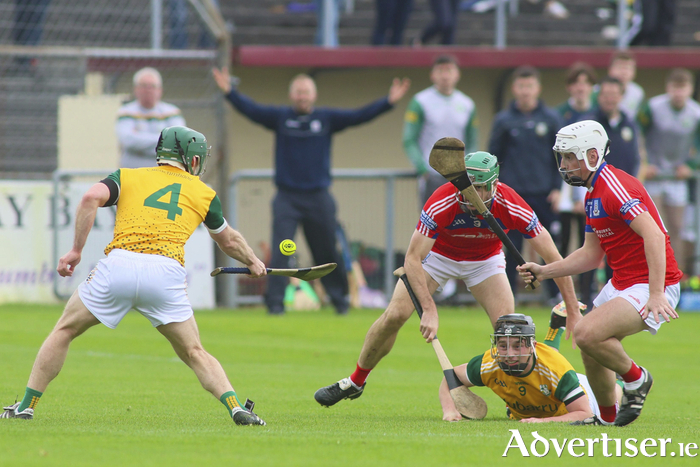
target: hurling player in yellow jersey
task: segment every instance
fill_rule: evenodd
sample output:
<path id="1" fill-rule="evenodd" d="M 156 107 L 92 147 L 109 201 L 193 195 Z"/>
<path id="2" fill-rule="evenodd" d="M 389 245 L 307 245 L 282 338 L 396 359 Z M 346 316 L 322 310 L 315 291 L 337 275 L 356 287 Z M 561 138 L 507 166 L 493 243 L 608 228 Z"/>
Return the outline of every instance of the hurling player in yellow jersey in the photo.
<path id="1" fill-rule="evenodd" d="M 454 368 L 457 377 L 466 387 L 487 386 L 506 403 L 508 413 L 511 419 L 527 422 L 574 422 L 594 416 L 597 404 L 585 376 L 576 373 L 571 365 L 556 347 L 536 342 L 535 337 L 535 326 L 531 317 L 521 314 L 508 314 L 498 318 L 492 338 L 491 350 L 474 358 L 468 363 Z M 453 402 L 444 379 L 439 391 L 444 420 L 455 421 L 462 419 Z M 617 387 L 618 401 L 622 391 Z M 549 329 L 557 333 L 557 329 Z"/>
<path id="2" fill-rule="evenodd" d="M 58 323 L 40 348 L 31 373 L 23 400 L 5 408 L 0 418 L 32 419 L 36 405 L 49 384 L 58 374 L 65 360 L 71 341 L 91 327 L 101 323 L 114 329 L 131 308 L 143 315 L 169 340 L 177 355 L 194 371 L 202 386 L 223 403 L 237 425 L 266 425 L 253 411 L 251 402 L 242 407 L 220 363 L 202 347 L 196 322 L 187 296 L 186 273 L 184 266 L 184 244 L 200 223 L 204 222 L 212 238 L 227 255 L 247 265 L 253 278 L 266 275 L 265 265 L 258 259 L 241 234 L 230 227 L 223 217 L 219 197 L 198 178 L 205 170 L 209 152 L 204 135 L 186 127 L 169 127 L 162 130 L 156 149 L 157 167 L 119 170 L 90 188 L 82 198 L 77 211 L 73 249 L 60 258 L 57 270 L 61 276 L 71 276 L 81 259 L 81 253 L 93 224 L 98 207 L 117 206 L 114 238 L 105 250 L 106 258 L 101 260 L 70 298 Z"/>

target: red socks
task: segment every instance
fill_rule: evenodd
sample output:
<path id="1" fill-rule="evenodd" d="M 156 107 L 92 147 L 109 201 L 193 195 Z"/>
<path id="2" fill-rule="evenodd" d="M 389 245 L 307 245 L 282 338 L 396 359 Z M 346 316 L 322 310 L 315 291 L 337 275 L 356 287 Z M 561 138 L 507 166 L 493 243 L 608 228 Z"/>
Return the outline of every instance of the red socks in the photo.
<path id="1" fill-rule="evenodd" d="M 369 374 L 373 370 L 369 369 L 365 369 L 361 368 L 358 364 L 354 373 L 350 377 L 351 381 L 358 387 L 361 387 L 365 382 Z"/>
<path id="2" fill-rule="evenodd" d="M 611 406 L 607 407 L 599 405 L 600 412 L 602 421 L 612 424 L 615 420 L 617 412 L 617 408 L 616 405 Z"/>
<path id="3" fill-rule="evenodd" d="M 631 368 L 628 372 L 621 376 L 625 383 L 630 383 L 634 382 L 638 380 L 642 377 L 642 373 L 641 368 L 633 362 Z"/>

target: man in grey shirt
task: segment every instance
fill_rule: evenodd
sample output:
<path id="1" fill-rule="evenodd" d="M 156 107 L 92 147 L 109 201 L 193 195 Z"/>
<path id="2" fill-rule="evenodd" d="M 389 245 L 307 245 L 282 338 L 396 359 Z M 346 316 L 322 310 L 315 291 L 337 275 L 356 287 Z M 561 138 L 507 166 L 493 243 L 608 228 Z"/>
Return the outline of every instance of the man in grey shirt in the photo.
<path id="1" fill-rule="evenodd" d="M 119 110 L 117 116 L 116 130 L 121 152 L 120 168 L 135 168 L 155 166 L 153 155 L 161 132 L 164 128 L 174 126 L 187 126 L 180 110 L 174 105 L 160 101 L 162 94 L 162 79 L 160 73 L 154 68 L 147 67 L 135 72 L 133 79 L 135 100 L 124 104 Z"/>
<path id="2" fill-rule="evenodd" d="M 683 251 L 682 238 L 684 231 L 687 214 L 686 209 L 689 204 L 688 180 L 692 174 L 692 168 L 697 167 L 697 154 L 700 147 L 700 103 L 692 99 L 694 78 L 688 70 L 677 68 L 669 73 L 666 80 L 666 93 L 652 98 L 648 102 L 640 111 L 638 118 L 640 126 L 645 136 L 647 155 L 647 162 L 645 187 L 660 210 L 673 247 L 678 259 L 693 256 Z M 694 241 L 694 237 L 685 239 Z"/>

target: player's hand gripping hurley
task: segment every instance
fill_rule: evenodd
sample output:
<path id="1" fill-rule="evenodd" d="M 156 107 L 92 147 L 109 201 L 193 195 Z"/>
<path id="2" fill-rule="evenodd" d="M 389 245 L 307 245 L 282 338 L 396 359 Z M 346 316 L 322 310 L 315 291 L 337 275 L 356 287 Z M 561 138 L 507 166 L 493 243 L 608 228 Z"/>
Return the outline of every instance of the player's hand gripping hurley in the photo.
<path id="1" fill-rule="evenodd" d="M 476 191 L 465 169 L 464 161 L 465 151 L 465 144 L 457 138 L 442 138 L 434 144 L 429 156 L 429 165 L 454 185 L 462 194 L 477 210 L 486 221 L 491 229 L 503 243 L 508 251 L 515 257 L 519 265 L 523 265 L 525 261 L 510 239 L 503 230 Z M 540 285 L 533 273 L 533 280 L 528 286 L 534 289 Z"/>
<path id="2" fill-rule="evenodd" d="M 327 263 L 320 265 L 306 268 L 286 269 L 281 269 L 267 268 L 266 270 L 268 275 L 272 275 L 292 277 L 307 281 L 317 279 L 325 276 L 333 271 L 336 267 L 338 263 Z M 238 267 L 218 267 L 209 274 L 213 277 L 222 274 L 250 274 L 250 270 L 248 268 Z"/>
<path id="3" fill-rule="evenodd" d="M 450 394 L 454 402 L 457 409 L 462 416 L 469 419 L 483 419 L 487 413 L 487 406 L 484 400 L 464 386 L 462 382 L 457 378 L 452 365 L 436 335 L 431 342 L 440 364 L 447 382 Z M 422 318 L 423 309 L 410 284 L 407 276 L 403 267 L 398 267 L 393 274 L 401 279 L 404 283 L 418 315 Z"/>

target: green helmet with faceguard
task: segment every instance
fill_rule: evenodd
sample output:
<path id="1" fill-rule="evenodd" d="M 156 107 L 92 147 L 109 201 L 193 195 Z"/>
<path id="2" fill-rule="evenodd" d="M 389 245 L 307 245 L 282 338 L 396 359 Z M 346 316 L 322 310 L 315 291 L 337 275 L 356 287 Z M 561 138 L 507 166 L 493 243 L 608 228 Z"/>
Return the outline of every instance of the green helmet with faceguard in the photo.
<path id="1" fill-rule="evenodd" d="M 182 164 L 187 172 L 194 176 L 198 176 L 204 173 L 210 149 L 207 145 L 206 137 L 201 133 L 187 127 L 181 126 L 174 126 L 163 129 L 156 147 L 156 161 L 172 161 Z"/>
<path id="2" fill-rule="evenodd" d="M 466 170 L 473 185 L 486 185 L 487 190 L 493 190 L 499 175 L 499 166 L 497 158 L 488 152 L 481 151 L 466 154 L 464 160 Z"/>
<path id="3" fill-rule="evenodd" d="M 465 168 L 471 182 L 476 187 L 483 187 L 491 194 L 487 199 L 483 199 L 485 205 L 488 207 L 496 192 L 498 178 L 500 169 L 498 161 L 496 157 L 489 153 L 484 151 L 471 152 L 464 157 Z M 473 212 L 475 209 L 470 203 L 462 199 L 461 194 L 458 194 L 458 199 L 464 210 Z"/>

